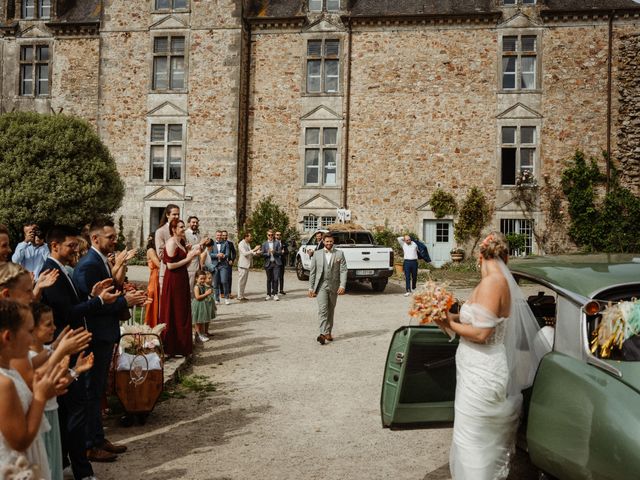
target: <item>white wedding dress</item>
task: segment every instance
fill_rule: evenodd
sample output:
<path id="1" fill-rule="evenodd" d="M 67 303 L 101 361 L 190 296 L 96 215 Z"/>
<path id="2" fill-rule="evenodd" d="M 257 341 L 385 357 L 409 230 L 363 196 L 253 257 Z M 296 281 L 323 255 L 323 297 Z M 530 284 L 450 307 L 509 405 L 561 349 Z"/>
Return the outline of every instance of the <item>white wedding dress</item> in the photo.
<path id="1" fill-rule="evenodd" d="M 478 303 L 465 303 L 460 311 L 460 322 L 481 328 L 495 328 L 485 343 L 480 344 L 461 338 L 456 355 L 457 382 L 455 396 L 455 410 L 453 439 L 450 454 L 450 467 L 453 480 L 498 480 L 508 478 L 510 460 L 515 449 L 515 441 L 522 404 L 522 390 L 532 385 L 534 376 L 542 356 L 551 350 L 551 345 L 537 335 L 540 328 L 515 280 L 503 262 L 498 260 L 501 270 L 509 285 L 510 299 L 510 313 L 508 318 L 499 318 Z M 533 348 L 536 342 L 544 341 L 544 348 Z"/>

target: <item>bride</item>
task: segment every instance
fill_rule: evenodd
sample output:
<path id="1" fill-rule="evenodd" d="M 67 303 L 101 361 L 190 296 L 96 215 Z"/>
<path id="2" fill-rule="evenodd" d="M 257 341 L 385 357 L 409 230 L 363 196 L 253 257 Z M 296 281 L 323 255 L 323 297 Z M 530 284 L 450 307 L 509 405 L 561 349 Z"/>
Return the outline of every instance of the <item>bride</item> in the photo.
<path id="1" fill-rule="evenodd" d="M 461 337 L 456 356 L 457 382 L 455 396 L 455 415 L 452 444 L 450 454 L 450 468 L 453 480 L 484 480 L 507 479 L 510 459 L 515 449 L 515 439 L 522 403 L 521 390 L 531 385 L 539 360 L 534 353 L 533 342 L 539 327 L 507 266 L 509 246 L 503 234 L 494 231 L 482 241 L 480 249 L 481 280 L 457 315 L 449 313 L 446 320 L 439 322 L 440 326 L 450 329 Z"/>

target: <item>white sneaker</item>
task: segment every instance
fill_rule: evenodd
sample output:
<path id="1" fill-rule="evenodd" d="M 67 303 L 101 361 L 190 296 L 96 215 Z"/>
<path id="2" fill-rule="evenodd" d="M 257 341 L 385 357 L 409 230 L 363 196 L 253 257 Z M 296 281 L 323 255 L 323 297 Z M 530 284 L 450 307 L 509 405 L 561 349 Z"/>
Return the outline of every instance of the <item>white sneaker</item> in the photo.
<path id="1" fill-rule="evenodd" d="M 274 301 L 279 301 L 279 299 L 278 295 L 274 295 L 273 298 Z"/>
<path id="2" fill-rule="evenodd" d="M 231 303 L 232 302 L 228 299 L 225 299 L 225 305 L 230 305 Z"/>
<path id="3" fill-rule="evenodd" d="M 410 293 L 409 291 L 405 293 L 404 296 L 407 297 L 411 295 L 411 291 Z"/>
<path id="4" fill-rule="evenodd" d="M 201 343 L 202 341 L 203 343 L 209 341 L 209 338 L 207 336 L 200 334 L 198 334 L 198 337 Z"/>
<path id="5" fill-rule="evenodd" d="M 265 301 L 267 301 L 271 300 L 271 296 L 267 295 L 265 299 Z"/>

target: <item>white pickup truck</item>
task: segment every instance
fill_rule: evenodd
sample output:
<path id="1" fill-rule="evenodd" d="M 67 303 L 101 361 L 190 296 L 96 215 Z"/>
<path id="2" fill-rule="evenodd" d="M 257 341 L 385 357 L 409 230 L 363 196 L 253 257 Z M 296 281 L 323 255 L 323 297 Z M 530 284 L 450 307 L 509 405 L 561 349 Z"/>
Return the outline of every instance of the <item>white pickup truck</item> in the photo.
<path id="1" fill-rule="evenodd" d="M 393 271 L 394 258 L 392 249 L 387 247 L 375 245 L 371 232 L 364 230 L 353 231 L 349 230 L 336 230 L 332 229 L 331 232 L 335 240 L 334 244 L 336 248 L 342 251 L 345 257 L 348 270 L 348 281 L 369 281 L 373 291 L 380 292 L 384 290 Z M 311 264 L 310 252 L 314 252 L 318 246 L 316 236 L 318 232 L 324 233 L 329 230 L 317 230 L 299 249 L 296 256 L 296 271 L 298 279 L 302 281 L 307 280 Z"/>

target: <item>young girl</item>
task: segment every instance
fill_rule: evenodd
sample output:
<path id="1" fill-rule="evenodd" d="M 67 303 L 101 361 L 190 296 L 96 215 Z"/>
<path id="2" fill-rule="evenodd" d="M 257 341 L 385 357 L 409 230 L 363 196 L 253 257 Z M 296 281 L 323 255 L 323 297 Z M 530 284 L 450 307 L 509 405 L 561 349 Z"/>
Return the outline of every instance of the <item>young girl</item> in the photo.
<path id="1" fill-rule="evenodd" d="M 10 300 L 0 299 L 0 464 L 4 465 L 14 463 L 21 451 L 25 454 L 28 461 L 40 467 L 40 476 L 47 480 L 51 478 L 45 449 L 40 432 L 49 428 L 43 414 L 46 401 L 63 392 L 67 382 L 63 379 L 68 369 L 68 357 L 44 371 L 40 371 L 35 375 L 31 391 L 18 372 L 10 367 L 10 360 L 26 356 L 32 341 L 33 318 L 29 308 Z"/>
<path id="2" fill-rule="evenodd" d="M 214 295 L 210 295 L 206 300 L 210 306 L 210 316 L 205 324 L 205 336 L 210 337 L 209 331 L 210 321 L 216 318 L 217 309 L 215 300 Z M 213 281 L 213 276 L 211 272 L 207 271 L 205 272 L 206 276 L 205 284 L 209 290 L 210 289 L 214 292 Z"/>
<path id="3" fill-rule="evenodd" d="M 206 275 L 204 271 L 198 270 L 196 273 L 196 282 L 194 288 L 194 296 L 191 307 L 192 313 L 192 322 L 195 327 L 197 341 L 205 342 L 210 339 L 205 335 L 206 325 L 209 321 L 211 317 L 211 308 L 210 303 L 207 301 L 211 296 L 214 290 L 206 285 Z"/>
<path id="4" fill-rule="evenodd" d="M 68 335 L 65 331 L 59 336 L 56 342 L 50 346 L 45 346 L 53 341 L 55 329 L 53 314 L 51 308 L 44 304 L 37 303 L 32 305 L 32 312 L 34 320 L 33 342 L 30 347 L 29 358 L 32 369 L 38 369 L 46 361 L 55 349 L 64 349 L 68 341 L 61 346 L 59 341 Z M 62 449 L 58 416 L 58 404 L 55 397 L 47 401 L 45 408 L 45 416 L 51 426 L 51 430 L 44 433 L 43 438 L 51 471 L 52 480 L 63 480 Z M 73 369 L 77 376 L 89 370 L 93 364 L 93 352 L 87 356 L 80 352 Z"/>

